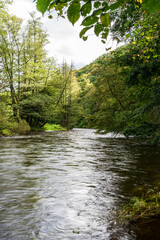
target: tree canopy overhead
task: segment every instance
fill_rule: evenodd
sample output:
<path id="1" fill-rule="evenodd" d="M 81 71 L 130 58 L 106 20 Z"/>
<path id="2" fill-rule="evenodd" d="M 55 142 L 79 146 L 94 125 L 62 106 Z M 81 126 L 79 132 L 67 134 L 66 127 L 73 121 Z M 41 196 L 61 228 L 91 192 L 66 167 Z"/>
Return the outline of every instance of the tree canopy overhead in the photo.
<path id="1" fill-rule="evenodd" d="M 66 17 L 73 25 L 82 17 L 83 19 L 81 24 L 83 28 L 80 33 L 80 37 L 87 41 L 87 36 L 85 36 L 85 33 L 92 28 L 94 29 L 94 33 L 98 36 L 100 35 L 104 43 L 108 35 L 111 28 L 111 21 L 116 19 L 112 17 L 115 12 L 120 10 L 121 12 L 126 11 L 126 4 L 130 3 L 135 5 L 135 8 L 142 8 L 150 14 L 154 14 L 160 10 L 160 0 L 136 0 L 132 1 L 126 0 L 99 0 L 101 1 L 93 0 L 53 0 L 55 1 L 49 0 L 33 0 L 36 2 L 37 8 L 43 15 L 47 11 L 49 14 L 49 18 L 53 19 L 52 11 L 56 11 L 58 15 L 64 18 Z"/>

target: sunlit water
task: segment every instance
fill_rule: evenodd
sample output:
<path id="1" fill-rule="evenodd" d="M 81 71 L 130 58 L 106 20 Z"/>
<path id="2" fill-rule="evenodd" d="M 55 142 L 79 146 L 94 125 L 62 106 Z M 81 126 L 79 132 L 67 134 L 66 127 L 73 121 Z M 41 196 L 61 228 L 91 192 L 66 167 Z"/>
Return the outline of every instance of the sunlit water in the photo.
<path id="1" fill-rule="evenodd" d="M 29 240 L 33 239 L 38 240 L 125 240 L 136 239 L 136 237 L 128 227 L 124 228 L 116 223 L 116 212 L 128 198 L 132 196 L 132 189 L 139 185 L 150 184 L 156 177 L 160 169 L 159 156 L 158 150 L 147 146 L 140 146 L 128 141 L 122 137 L 114 138 L 109 135 L 99 135 L 94 133 L 94 130 L 84 129 L 73 129 L 75 130 L 63 132 L 47 132 L 23 136 L 18 136 L 10 138 L 0 138 L 0 240 Z"/>

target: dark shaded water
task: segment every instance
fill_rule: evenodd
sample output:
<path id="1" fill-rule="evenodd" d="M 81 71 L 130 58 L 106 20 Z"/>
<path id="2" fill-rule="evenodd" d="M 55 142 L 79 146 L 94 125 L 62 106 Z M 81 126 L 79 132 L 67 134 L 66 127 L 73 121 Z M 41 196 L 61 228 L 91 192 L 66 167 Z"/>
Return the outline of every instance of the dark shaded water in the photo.
<path id="1" fill-rule="evenodd" d="M 122 138 L 113 138 L 109 135 L 95 135 L 93 130 L 85 129 L 86 130 L 75 129 L 75 130 L 64 132 L 47 132 L 26 136 L 19 136 L 12 138 L 0 138 L 0 145 L 0 240 L 7 240 L 99 240 L 128 240 L 137 238 L 131 229 L 122 227 L 116 224 L 115 213 L 126 200 L 132 196 L 132 189 L 137 186 L 142 185 L 149 185 L 158 177 L 160 170 L 160 152 L 155 148 L 144 146 L 139 146 L 132 143 L 128 143 L 126 139 Z"/>

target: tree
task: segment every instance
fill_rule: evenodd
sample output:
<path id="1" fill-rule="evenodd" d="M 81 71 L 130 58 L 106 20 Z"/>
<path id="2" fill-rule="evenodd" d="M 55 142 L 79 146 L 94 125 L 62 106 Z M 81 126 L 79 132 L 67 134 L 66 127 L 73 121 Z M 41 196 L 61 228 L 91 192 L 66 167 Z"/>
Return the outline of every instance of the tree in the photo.
<path id="1" fill-rule="evenodd" d="M 77 109 L 75 108 L 77 96 L 79 92 L 79 85 L 75 76 L 73 68 L 73 64 L 72 63 L 70 67 L 64 62 L 60 70 L 60 81 L 59 96 L 56 103 L 55 109 L 58 108 L 59 114 L 59 119 L 61 119 L 61 122 L 60 122 L 62 126 L 68 129 L 71 129 L 73 126 L 75 121 L 75 117 L 77 112 Z"/>
<path id="2" fill-rule="evenodd" d="M 76 99 L 79 89 L 78 83 L 74 75 L 73 66 L 69 67 L 64 63 L 61 67 L 57 67 L 56 62 L 54 58 L 47 58 L 45 47 L 48 42 L 47 35 L 43 29 L 39 18 L 36 17 L 35 13 L 31 13 L 31 18 L 26 25 L 22 27 L 22 19 L 20 19 L 15 16 L 9 15 L 4 8 L 0 15 L 0 51 L 1 55 L 0 62 L 0 97 L 3 101 L 2 105 L 7 107 L 6 112 L 0 107 L 0 125 L 2 125 L 2 134 L 5 130 L 4 128 L 6 119 L 11 119 L 16 122 L 16 128 L 18 127 L 17 122 L 22 123 L 21 119 L 26 121 L 32 128 L 41 127 L 47 122 L 54 123 L 60 123 L 65 127 L 69 129 L 73 126 L 75 120 L 74 119 L 75 115 L 72 110 L 76 103 Z"/>
<path id="3" fill-rule="evenodd" d="M 21 113 L 22 119 L 25 119 L 28 124 L 33 128 L 40 128 L 45 124 L 48 122 L 51 122 L 53 119 L 53 113 L 54 105 L 52 97 L 45 93 L 39 92 L 37 92 L 30 95 L 25 99 L 19 102 L 18 108 L 19 108 Z"/>
<path id="4" fill-rule="evenodd" d="M 156 60 L 152 54 L 152 50 L 149 59 L 146 63 L 146 60 L 139 58 L 139 46 L 132 44 L 128 45 L 120 48 L 110 54 L 103 62 L 99 62 L 99 66 L 95 70 L 99 75 L 94 83 L 95 87 L 95 94 L 94 98 L 96 99 L 97 109 L 94 116 L 95 124 L 100 131 L 119 133 L 122 133 L 126 136 L 133 136 L 141 140 L 148 140 L 152 143 L 156 144 L 160 143 L 160 103 L 159 99 L 160 93 L 160 77 L 159 79 L 160 71 L 160 60 L 158 52 L 157 53 Z M 157 45 L 159 45 L 159 41 L 157 41 Z"/>
<path id="5" fill-rule="evenodd" d="M 15 107 L 15 105 L 17 102 L 16 87 L 18 86 L 14 83 L 16 82 L 17 74 L 19 66 L 19 49 L 18 49 L 21 44 L 19 44 L 20 38 L 20 33 L 22 20 L 13 16 L 11 16 L 7 14 L 2 14 L 0 19 L 1 25 L 0 43 L 1 61 L 1 75 L 3 75 L 3 79 L 6 83 L 6 87 L 9 87 L 12 102 L 13 110 L 13 115 L 17 117 L 17 111 Z"/>
<path id="6" fill-rule="evenodd" d="M 32 19 L 28 23 L 25 29 L 21 28 L 22 20 L 14 16 L 12 16 L 6 13 L 7 14 L 1 14 L 1 18 L 0 20 L 1 26 L 0 41 L 1 63 L 0 67 L 1 73 L 1 78 L 5 87 L 6 91 L 10 90 L 10 94 L 12 103 L 13 112 L 13 116 L 17 118 L 22 117 L 18 107 L 19 102 L 24 99 L 29 95 L 37 91 L 42 88 L 45 84 L 46 79 L 47 75 L 47 69 L 45 65 L 46 57 L 46 51 L 44 48 L 47 42 L 47 36 L 41 26 L 40 19 L 36 19 L 35 14 L 31 14 Z"/>

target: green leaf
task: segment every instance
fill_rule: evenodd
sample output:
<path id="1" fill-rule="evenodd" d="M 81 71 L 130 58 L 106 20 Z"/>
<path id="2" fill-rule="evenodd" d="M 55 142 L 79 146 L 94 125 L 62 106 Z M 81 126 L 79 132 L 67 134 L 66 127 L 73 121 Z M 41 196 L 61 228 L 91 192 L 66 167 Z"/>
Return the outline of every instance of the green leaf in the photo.
<path id="1" fill-rule="evenodd" d="M 106 29 L 102 34 L 102 38 L 105 39 L 107 39 L 109 33 L 109 29 Z"/>
<path id="2" fill-rule="evenodd" d="M 136 30 L 137 33 L 141 32 L 141 30 L 142 29 L 138 28 Z"/>
<path id="3" fill-rule="evenodd" d="M 102 13 L 102 9 L 97 9 L 99 10 L 95 10 L 93 13 L 94 16 L 99 15 Z"/>
<path id="4" fill-rule="evenodd" d="M 160 1 L 158 0 L 143 0 L 143 3 L 142 3 L 149 13 L 152 14 L 156 12 L 160 11 Z"/>
<path id="5" fill-rule="evenodd" d="M 126 27 L 131 23 L 128 21 L 123 25 Z"/>
<path id="6" fill-rule="evenodd" d="M 57 4 L 58 4 L 59 0 L 55 0 L 52 2 L 51 3 L 49 6 L 49 10 L 53 9 Z"/>
<path id="7" fill-rule="evenodd" d="M 101 40 L 101 41 L 104 45 L 106 42 L 107 41 Z"/>
<path id="8" fill-rule="evenodd" d="M 102 24 L 98 23 L 95 25 L 94 31 L 97 37 L 98 35 L 99 37 L 100 32 L 104 31 L 103 30 L 103 28 Z"/>
<path id="9" fill-rule="evenodd" d="M 86 17 L 82 22 L 81 26 L 82 25 L 85 26 L 89 26 L 97 22 L 99 18 L 95 16 L 91 16 L 93 15 Z"/>
<path id="10" fill-rule="evenodd" d="M 88 36 L 84 37 L 86 36 L 83 36 L 83 40 L 86 41 L 88 38 Z"/>
<path id="11" fill-rule="evenodd" d="M 101 22 L 104 27 L 108 27 L 110 24 L 110 17 L 108 13 L 104 13 L 106 14 L 102 14 L 100 17 Z"/>
<path id="12" fill-rule="evenodd" d="M 132 35 L 129 33 L 127 35 L 126 33 L 126 38 L 128 38 Z"/>
<path id="13" fill-rule="evenodd" d="M 101 5 L 102 4 L 98 1 L 99 2 L 95 2 L 94 5 L 95 8 L 99 8 Z"/>
<path id="14" fill-rule="evenodd" d="M 37 8 L 43 15 L 45 13 L 51 1 L 52 0 L 37 0 Z"/>
<path id="15" fill-rule="evenodd" d="M 122 3 L 123 2 L 119 0 L 119 1 L 115 3 L 110 5 L 109 8 L 113 11 L 120 7 Z"/>
<path id="16" fill-rule="evenodd" d="M 79 35 L 81 39 L 82 37 L 87 31 L 93 27 L 94 26 L 89 26 L 91 27 L 86 27 L 81 30 L 80 34 Z"/>
<path id="17" fill-rule="evenodd" d="M 108 47 L 110 48 L 106 48 L 106 51 L 112 50 L 110 49 L 113 47 Z"/>
<path id="18" fill-rule="evenodd" d="M 67 11 L 67 16 L 69 21 L 70 21 L 74 26 L 75 22 L 77 22 L 80 17 L 80 2 L 72 2 L 69 7 Z"/>
<path id="19" fill-rule="evenodd" d="M 109 9 L 108 3 L 103 9 L 103 12 L 107 12 Z"/>
<path id="20" fill-rule="evenodd" d="M 91 12 L 92 6 L 91 2 L 88 2 L 82 6 L 80 12 L 81 10 L 81 15 L 85 17 L 85 16 Z"/>
<path id="21" fill-rule="evenodd" d="M 102 5 L 104 7 L 108 6 L 107 2 L 103 2 Z"/>

